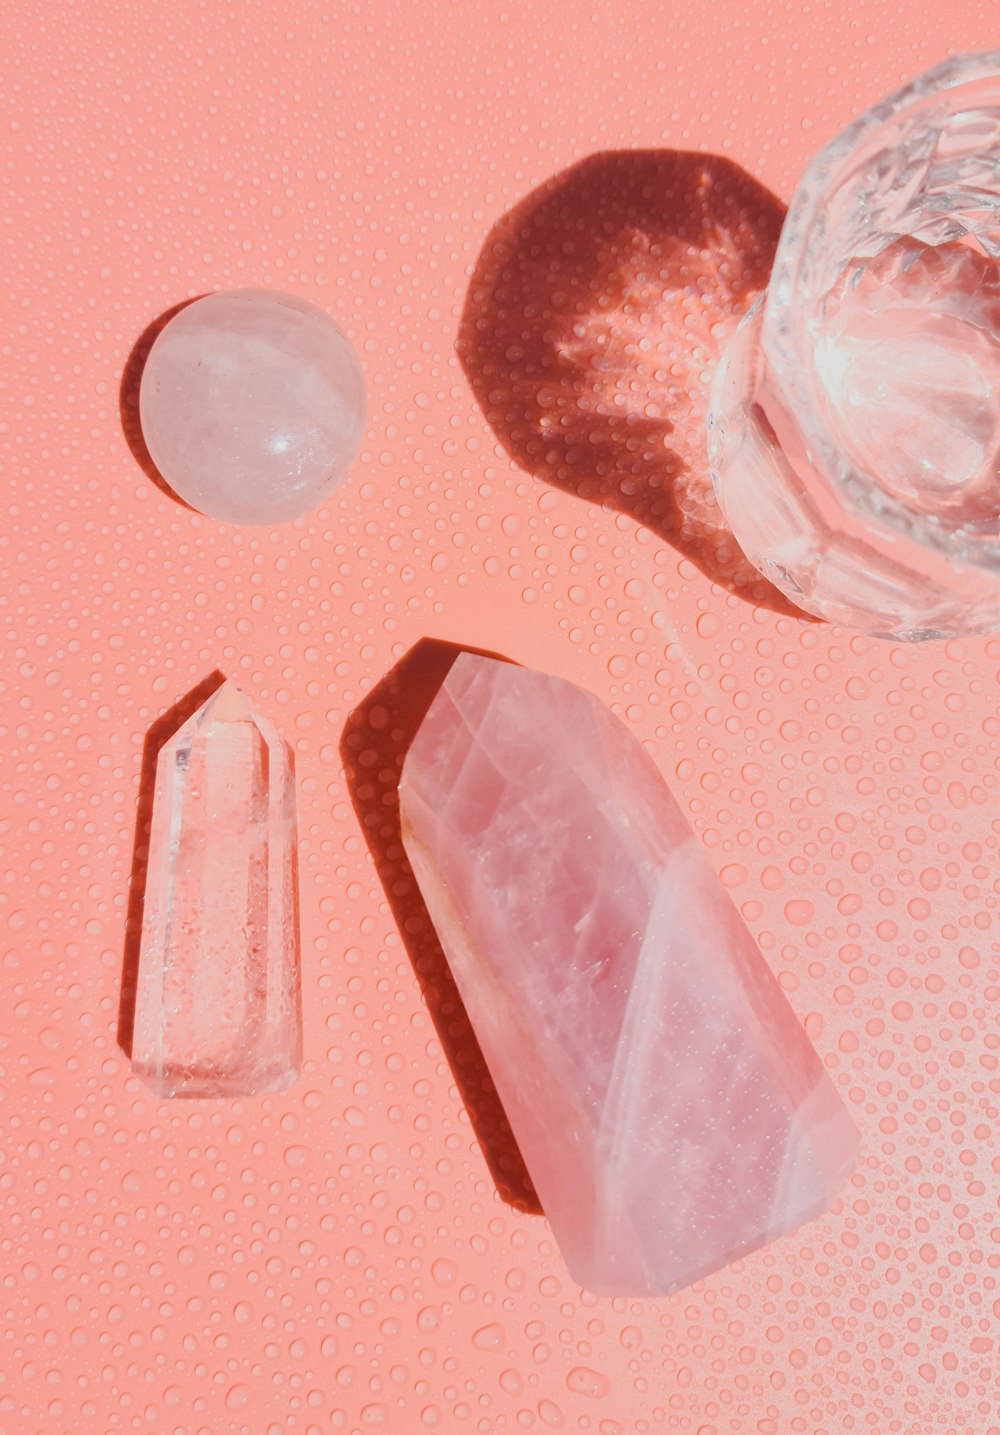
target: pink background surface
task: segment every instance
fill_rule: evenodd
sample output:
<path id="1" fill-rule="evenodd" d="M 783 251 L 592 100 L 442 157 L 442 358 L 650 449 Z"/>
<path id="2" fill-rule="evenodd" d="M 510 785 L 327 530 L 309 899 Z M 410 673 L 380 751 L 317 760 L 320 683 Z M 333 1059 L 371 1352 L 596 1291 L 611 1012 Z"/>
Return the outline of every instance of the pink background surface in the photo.
<path id="1" fill-rule="evenodd" d="M 581 1430 L 610 1435 L 665 1429 L 709 1435 L 995 1432 L 1000 1249 L 998 1134 L 998 639 L 898 648 L 779 613 L 726 590 L 626 502 L 603 502 L 524 470 L 484 417 L 454 348 L 469 281 L 491 226 L 538 185 L 591 153 L 698 148 L 734 159 L 786 201 L 809 154 L 871 100 L 949 53 L 995 42 L 997 10 L 984 2 L 733 6 L 406 4 L 115 4 L 7 5 L 2 23 L 2 459 L 8 516 L 0 533 L 3 657 L 0 906 L 0 1431 L 207 1432 Z M 346 719 L 423 636 L 482 646 L 577 680 L 606 699 L 650 746 L 857 1118 L 864 1138 L 857 1174 L 830 1216 L 670 1300 L 597 1301 L 570 1283 L 543 1221 L 500 1199 L 413 969 L 355 811 L 339 748 Z M 236 678 L 295 745 L 299 773 L 306 1067 L 291 1093 L 241 1104 L 158 1102 L 132 1077 L 116 1033 L 143 736 L 160 714 L 217 667 Z M 324 509 L 289 528 L 240 532 L 184 510 L 145 475 L 123 435 L 118 390 L 132 345 L 162 310 L 209 289 L 248 284 L 290 289 L 327 307 L 357 343 L 371 393 L 367 438 L 352 476 Z M 361 729 L 378 796 L 393 784 Z M 367 717 L 369 738 L 395 719 L 376 704 Z M 699 428 L 677 444 L 696 470 Z"/>

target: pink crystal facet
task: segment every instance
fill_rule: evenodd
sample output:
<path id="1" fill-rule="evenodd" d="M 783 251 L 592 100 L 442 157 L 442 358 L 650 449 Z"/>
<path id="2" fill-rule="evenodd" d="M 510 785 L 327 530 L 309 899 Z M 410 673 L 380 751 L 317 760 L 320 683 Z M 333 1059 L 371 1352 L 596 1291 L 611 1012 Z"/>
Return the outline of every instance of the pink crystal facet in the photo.
<path id="1" fill-rule="evenodd" d="M 247 1096 L 280 1089 L 296 1079 L 301 1058 L 301 1034 L 296 876 L 296 822 L 294 780 L 290 750 L 273 726 L 253 710 L 236 685 L 226 681 L 163 747 L 158 756 L 144 906 L 132 1049 L 133 1071 L 160 1095 L 200 1097 Z"/>
<path id="2" fill-rule="evenodd" d="M 430 707 L 405 760 L 400 789 L 404 844 L 542 1205 L 573 1277 L 596 1294 L 661 1295 L 695 1281 L 825 1211 L 851 1168 L 858 1133 L 783 994 L 646 750 L 596 698 L 563 680 L 472 654 L 462 654 Z"/>

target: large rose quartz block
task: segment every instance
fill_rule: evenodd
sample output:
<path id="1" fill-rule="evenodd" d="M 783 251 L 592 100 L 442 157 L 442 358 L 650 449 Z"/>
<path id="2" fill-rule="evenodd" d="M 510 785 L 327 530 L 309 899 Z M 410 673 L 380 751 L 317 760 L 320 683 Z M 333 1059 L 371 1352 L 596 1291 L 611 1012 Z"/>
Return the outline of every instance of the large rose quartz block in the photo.
<path id="1" fill-rule="evenodd" d="M 851 1167 L 858 1133 L 787 1001 L 645 748 L 596 698 L 563 680 L 472 654 L 461 655 L 432 704 L 406 757 L 400 787 L 403 842 L 525 1161 L 571 1274 L 594 1293 L 629 1296 L 671 1293 L 797 1227 L 827 1209 Z"/>

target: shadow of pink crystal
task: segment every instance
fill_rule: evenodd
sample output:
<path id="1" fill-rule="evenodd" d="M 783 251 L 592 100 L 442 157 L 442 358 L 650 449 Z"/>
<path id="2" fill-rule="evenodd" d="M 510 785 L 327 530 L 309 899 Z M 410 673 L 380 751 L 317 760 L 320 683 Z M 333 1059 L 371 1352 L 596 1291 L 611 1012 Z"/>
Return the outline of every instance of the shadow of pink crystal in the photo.
<path id="1" fill-rule="evenodd" d="M 566 681 L 469 653 L 458 657 L 409 750 L 399 786 L 404 844 L 524 1159 L 572 1276 L 595 1293 L 626 1296 L 666 1294 L 777 1238 L 827 1209 L 852 1166 L 859 1135 L 803 1030 L 648 753 L 597 699 Z"/>
<path id="2" fill-rule="evenodd" d="M 217 1097 L 249 1096 L 283 1088 L 295 1080 L 302 1059 L 296 878 L 296 813 L 291 750 L 270 723 L 254 711 L 234 683 L 225 682 L 162 747 L 157 762 L 132 1044 L 133 1071 L 160 1096 Z"/>

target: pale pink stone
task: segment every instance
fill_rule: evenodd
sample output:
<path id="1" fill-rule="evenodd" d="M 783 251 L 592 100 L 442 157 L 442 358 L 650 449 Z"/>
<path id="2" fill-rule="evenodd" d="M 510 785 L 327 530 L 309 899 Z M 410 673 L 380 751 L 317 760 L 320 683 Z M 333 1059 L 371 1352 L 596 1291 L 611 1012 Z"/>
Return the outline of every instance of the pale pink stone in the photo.
<path id="1" fill-rule="evenodd" d="M 229 681 L 219 688 L 162 748 L 158 756 L 146 884 L 132 1047 L 133 1071 L 161 1096 L 247 1096 L 283 1088 L 297 1077 L 301 1055 L 301 1037 L 296 872 L 296 809 L 290 749 L 270 723 L 255 712 L 237 687 Z"/>
<path id="2" fill-rule="evenodd" d="M 144 440 L 158 471 L 180 498 L 207 515 L 236 524 L 273 524 L 300 517 L 316 506 L 347 472 L 357 452 L 364 430 L 365 394 L 360 363 L 349 341 L 328 313 L 298 297 L 273 291 L 244 289 L 205 296 L 178 312 L 157 336 L 143 370 L 140 391 L 140 416 Z"/>
<path id="3" fill-rule="evenodd" d="M 461 655 L 430 708 L 405 761 L 400 788 L 404 844 L 540 1200 L 573 1278 L 596 1293 L 637 1296 L 666 1293 L 703 1277 L 826 1210 L 851 1166 L 858 1134 L 810 1043 L 648 753 L 596 698 L 563 680 L 472 654 Z"/>

